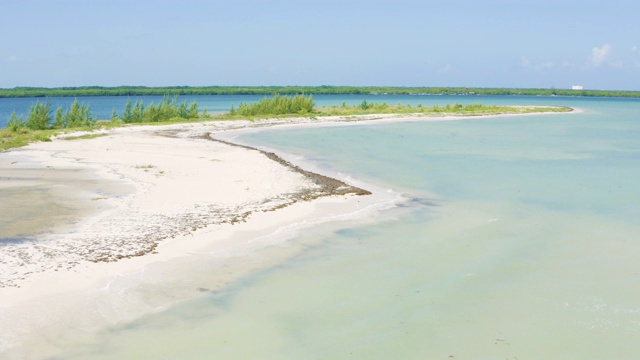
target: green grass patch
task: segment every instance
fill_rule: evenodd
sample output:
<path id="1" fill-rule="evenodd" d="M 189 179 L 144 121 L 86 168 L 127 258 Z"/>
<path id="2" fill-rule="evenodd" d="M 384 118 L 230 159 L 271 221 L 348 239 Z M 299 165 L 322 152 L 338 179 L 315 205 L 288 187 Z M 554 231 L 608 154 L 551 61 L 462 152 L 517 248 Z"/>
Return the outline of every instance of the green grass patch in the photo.
<path id="1" fill-rule="evenodd" d="M 6 128 L 4 129 L 0 129 L 0 151 L 9 150 L 7 149 L 22 147 L 34 142 L 46 142 L 51 141 L 51 137 L 57 135 L 60 131 L 52 130 L 33 130 L 25 128 L 20 128 L 19 130 L 15 131 Z"/>
<path id="2" fill-rule="evenodd" d="M 101 133 L 97 134 L 88 134 L 76 136 L 74 136 L 63 137 L 60 139 L 65 140 L 71 140 L 90 139 L 98 138 L 100 137 L 107 136 L 107 134 Z"/>
<path id="3" fill-rule="evenodd" d="M 152 169 L 156 168 L 156 166 L 149 164 L 147 165 L 137 165 L 133 167 L 136 169 L 140 169 L 146 171 L 144 172 L 148 172 L 151 168 Z"/>
<path id="4" fill-rule="evenodd" d="M 34 137 L 35 141 L 45 142 L 49 142 L 53 140 L 51 140 L 51 135 L 45 133 L 39 132 L 35 134 L 34 133 Z"/>
<path id="5" fill-rule="evenodd" d="M 98 129 L 105 129 L 107 130 L 125 126 L 132 126 L 129 124 L 125 124 L 121 122 L 101 121 L 97 121 L 96 124 L 89 127 L 81 127 L 58 129 L 35 130 L 22 126 L 0 129 L 0 151 L 3 151 L 14 148 L 22 147 L 34 142 L 43 141 L 51 141 L 51 138 L 57 135 L 83 131 L 92 131 Z M 148 123 L 137 123 L 134 125 L 166 125 L 178 123 L 189 123 L 209 121 L 211 117 L 202 117 L 189 119 L 175 118 L 160 122 Z M 107 134 L 101 134 L 92 133 L 83 135 L 64 137 L 63 140 L 91 139 L 109 135 Z"/>

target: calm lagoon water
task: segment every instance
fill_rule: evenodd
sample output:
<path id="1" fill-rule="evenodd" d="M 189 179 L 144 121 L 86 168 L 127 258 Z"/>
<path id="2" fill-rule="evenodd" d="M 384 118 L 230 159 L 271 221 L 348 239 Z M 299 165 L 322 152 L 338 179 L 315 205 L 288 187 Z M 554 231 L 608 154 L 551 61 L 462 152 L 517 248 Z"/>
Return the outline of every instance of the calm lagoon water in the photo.
<path id="1" fill-rule="evenodd" d="M 315 244 L 287 261 L 231 284 L 225 291 L 199 297 L 129 323 L 104 329 L 94 341 L 79 342 L 54 359 L 223 358 L 297 359 L 637 359 L 640 355 L 640 197 L 640 100 L 563 98 L 466 98 L 419 97 L 440 103 L 537 104 L 564 105 L 582 108 L 582 113 L 477 119 L 447 122 L 397 123 L 283 130 L 274 129 L 242 136 L 242 141 L 300 156 L 316 166 L 394 190 L 423 201 L 412 201 L 367 223 L 321 225 L 289 241 Z"/>

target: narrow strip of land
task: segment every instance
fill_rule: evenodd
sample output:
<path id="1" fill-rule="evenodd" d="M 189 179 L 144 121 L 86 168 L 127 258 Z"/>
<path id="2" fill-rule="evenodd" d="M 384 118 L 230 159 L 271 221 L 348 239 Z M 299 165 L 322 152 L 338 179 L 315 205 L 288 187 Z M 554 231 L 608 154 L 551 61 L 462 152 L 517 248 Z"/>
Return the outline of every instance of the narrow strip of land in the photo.
<path id="1" fill-rule="evenodd" d="M 466 87 L 397 87 L 375 86 L 210 86 L 198 87 L 180 86 L 158 87 L 130 86 L 109 87 L 97 86 L 48 88 L 40 87 L 20 87 L 0 89 L 0 97 L 43 97 L 64 96 L 68 97 L 87 96 L 120 96 L 169 95 L 263 95 L 284 94 L 288 95 L 303 94 L 343 94 L 366 95 L 404 94 L 417 95 L 490 95 L 555 96 L 623 97 L 629 97 L 636 98 L 640 97 L 640 91 L 593 90 L 585 89 L 576 90 L 570 89 L 546 88 L 488 88 Z"/>

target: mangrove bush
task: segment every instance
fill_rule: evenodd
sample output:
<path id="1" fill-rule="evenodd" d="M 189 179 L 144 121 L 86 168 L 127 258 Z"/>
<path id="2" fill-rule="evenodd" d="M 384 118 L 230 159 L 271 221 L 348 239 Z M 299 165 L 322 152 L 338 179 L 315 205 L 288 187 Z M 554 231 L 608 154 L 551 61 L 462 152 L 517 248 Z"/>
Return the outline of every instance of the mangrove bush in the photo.
<path id="1" fill-rule="evenodd" d="M 52 119 L 52 114 L 51 105 L 48 101 L 44 102 L 37 101 L 36 103 L 31 106 L 25 125 L 28 128 L 32 130 L 44 130 L 50 128 L 50 123 Z"/>
<path id="2" fill-rule="evenodd" d="M 464 87 L 411 87 L 363 86 L 324 86 L 210 86 L 198 87 L 180 86 L 158 87 L 128 86 L 111 87 L 93 86 L 46 88 L 38 87 L 18 87 L 7 89 L 0 89 L 0 97 L 53 97 L 64 96 L 68 97 L 89 96 L 110 96 L 181 95 L 266 95 L 283 94 L 287 95 L 310 94 L 367 94 L 371 95 L 382 94 L 442 95 L 489 95 L 566 96 L 613 97 L 625 97 L 640 98 L 640 91 L 594 90 L 580 90 L 553 88 L 539 88 L 535 89 L 515 88 L 486 88 Z"/>
<path id="3" fill-rule="evenodd" d="M 296 114 L 303 115 L 313 112 L 315 104 L 314 104 L 312 96 L 299 95 L 291 97 L 292 96 L 282 96 L 278 94 L 269 98 L 265 98 L 258 102 L 251 104 L 241 103 L 236 111 L 233 107 L 230 111 L 230 115 L 236 115 L 248 117 L 263 116 L 290 115 Z"/>
<path id="4" fill-rule="evenodd" d="M 146 108 L 142 100 L 137 100 L 133 105 L 130 99 L 126 103 L 124 111 L 120 118 L 115 111 L 112 114 L 112 121 L 116 121 L 119 119 L 124 123 L 148 123 L 163 122 L 175 119 L 193 119 L 201 117 L 206 117 L 206 113 L 201 113 L 198 108 L 197 102 L 193 102 L 188 105 L 186 102 L 178 103 L 178 97 L 173 97 L 165 96 L 161 102 L 157 104 L 152 103 Z"/>

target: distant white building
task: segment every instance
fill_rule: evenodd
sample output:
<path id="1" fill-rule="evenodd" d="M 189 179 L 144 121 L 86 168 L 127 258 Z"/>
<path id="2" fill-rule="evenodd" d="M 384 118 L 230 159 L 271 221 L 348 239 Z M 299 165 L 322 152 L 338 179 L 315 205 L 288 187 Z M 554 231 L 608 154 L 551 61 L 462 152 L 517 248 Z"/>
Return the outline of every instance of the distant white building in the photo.
<path id="1" fill-rule="evenodd" d="M 582 85 L 573 85 L 572 88 L 572 90 L 582 90 L 584 89 Z"/>

